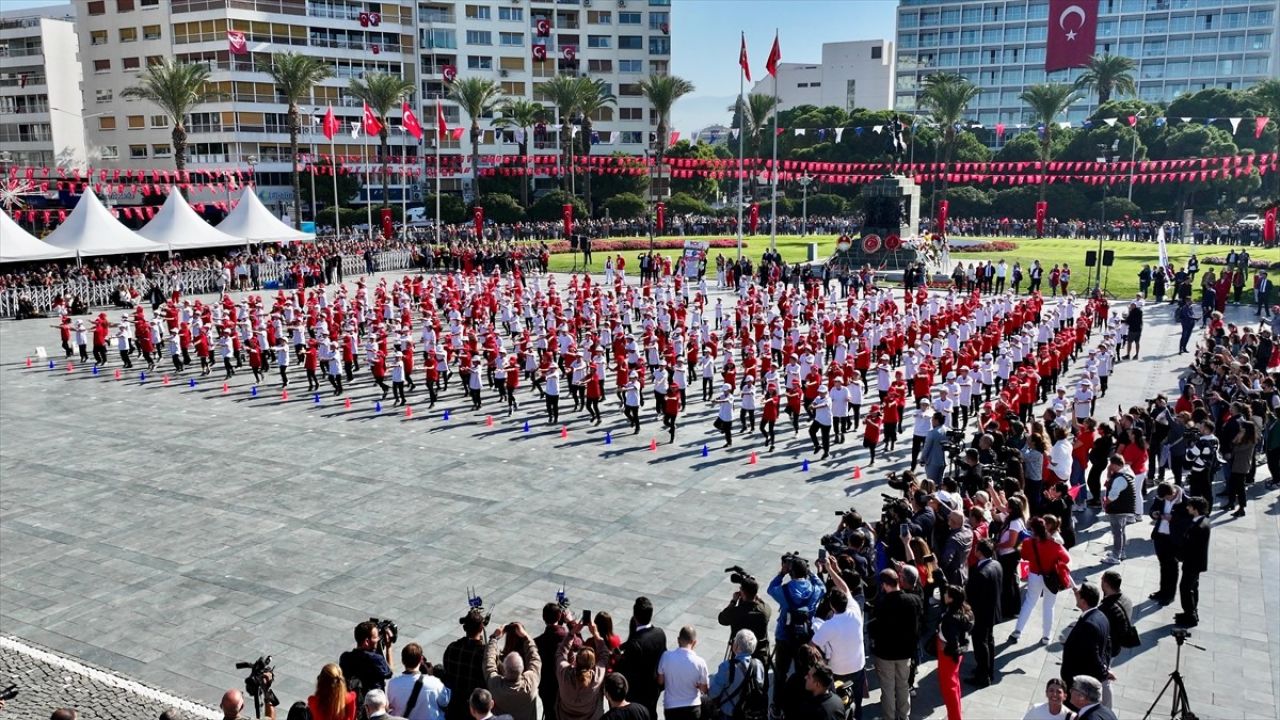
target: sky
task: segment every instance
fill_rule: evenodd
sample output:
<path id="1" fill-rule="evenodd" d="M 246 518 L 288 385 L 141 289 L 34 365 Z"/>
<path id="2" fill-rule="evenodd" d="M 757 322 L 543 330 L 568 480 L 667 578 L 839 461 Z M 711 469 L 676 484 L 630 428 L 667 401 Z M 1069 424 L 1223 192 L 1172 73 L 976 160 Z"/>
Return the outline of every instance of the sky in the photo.
<path id="1" fill-rule="evenodd" d="M 727 108 L 738 94 L 740 33 L 745 32 L 753 80 L 767 77 L 764 67 L 776 28 L 784 62 L 819 63 L 822 43 L 856 40 L 894 39 L 896 0 L 672 0 L 672 25 L 673 72 L 695 84 L 695 92 L 678 102 L 673 110 L 672 127 L 686 137 L 709 124 L 727 124 L 731 118 Z M 59 0 L 0 0 L 4 10 L 59 4 Z"/>

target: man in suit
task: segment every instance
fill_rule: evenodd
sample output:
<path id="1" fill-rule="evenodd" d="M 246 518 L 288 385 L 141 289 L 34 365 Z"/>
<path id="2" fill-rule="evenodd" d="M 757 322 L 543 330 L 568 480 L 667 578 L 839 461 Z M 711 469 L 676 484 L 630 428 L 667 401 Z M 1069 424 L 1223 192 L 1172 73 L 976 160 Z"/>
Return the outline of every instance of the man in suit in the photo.
<path id="1" fill-rule="evenodd" d="M 928 479 L 932 480 L 936 483 L 941 483 L 946 464 L 945 449 L 942 444 L 947 440 L 943 428 L 945 417 L 941 412 L 935 412 L 931 420 L 931 428 L 926 434 L 922 451 L 922 459 Z"/>
<path id="2" fill-rule="evenodd" d="M 1071 681 L 1071 692 L 1069 698 L 1069 704 L 1077 709 L 1076 720 L 1117 720 L 1117 716 L 1108 708 L 1101 704 L 1101 684 L 1096 678 L 1086 675 L 1079 675 Z"/>
<path id="3" fill-rule="evenodd" d="M 1210 525 L 1207 515 L 1209 508 L 1209 502 L 1206 498 L 1194 497 L 1188 499 L 1186 506 L 1191 519 L 1184 533 L 1180 548 L 1180 558 L 1182 562 L 1182 579 L 1179 589 L 1179 593 L 1183 611 L 1175 616 L 1176 624 L 1183 627 L 1195 627 L 1198 623 L 1199 575 L 1207 570 L 1207 565 L 1210 536 Z"/>
<path id="4" fill-rule="evenodd" d="M 634 603 L 629 637 L 620 647 L 621 656 L 616 669 L 626 677 L 630 688 L 630 699 L 648 709 L 650 718 L 657 718 L 656 708 L 661 691 L 657 678 L 658 662 L 667 649 L 665 633 L 652 625 L 653 603 L 646 597 L 640 596 Z"/>
<path id="5" fill-rule="evenodd" d="M 1270 305 L 1269 298 L 1271 293 L 1272 285 L 1269 279 L 1267 271 L 1262 271 L 1255 289 L 1255 298 L 1258 317 L 1263 317 L 1264 313 L 1268 318 L 1270 315 Z"/>
<path id="6" fill-rule="evenodd" d="M 1107 617 L 1098 609 L 1101 593 L 1097 586 L 1087 582 L 1075 588 L 1076 603 L 1082 613 L 1064 642 L 1061 672 L 1060 676 L 1066 683 L 1083 674 L 1097 680 L 1100 700 L 1102 683 L 1108 678 L 1110 660 L 1110 627 Z"/>
<path id="7" fill-rule="evenodd" d="M 1178 563 L 1178 546 L 1183 541 L 1190 518 L 1187 509 L 1187 497 L 1180 486 L 1165 481 L 1158 486 L 1150 514 L 1153 520 L 1152 540 L 1159 564 L 1160 574 L 1159 589 L 1148 597 L 1164 605 L 1172 602 L 1178 583 L 1179 570 Z"/>
<path id="8" fill-rule="evenodd" d="M 972 634 L 976 667 L 973 675 L 967 679 L 970 683 L 979 687 L 986 687 L 994 682 L 994 658 L 995 654 L 994 627 L 1002 618 L 1001 599 L 1003 584 L 1003 572 L 1001 566 L 994 559 L 994 544 L 991 539 L 985 538 L 977 544 L 978 561 L 969 573 L 966 585 L 966 594 L 974 616 L 974 626 Z"/>

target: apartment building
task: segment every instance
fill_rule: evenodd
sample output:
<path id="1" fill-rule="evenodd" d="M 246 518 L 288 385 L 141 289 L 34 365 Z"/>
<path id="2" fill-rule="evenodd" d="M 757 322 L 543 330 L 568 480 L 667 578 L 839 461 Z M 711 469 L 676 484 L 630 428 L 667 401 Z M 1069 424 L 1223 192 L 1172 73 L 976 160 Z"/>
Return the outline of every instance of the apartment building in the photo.
<path id="1" fill-rule="evenodd" d="M 780 110 L 788 110 L 801 105 L 834 106 L 849 110 L 856 108 L 875 110 L 891 109 L 894 99 L 894 42 L 881 39 L 825 43 L 821 46 L 821 63 L 780 63 L 777 78 L 777 93 Z M 774 79 L 765 75 L 751 89 L 751 94 L 770 95 L 774 93 Z"/>
<path id="2" fill-rule="evenodd" d="M 69 4 L 21 11 L 0 12 L 0 164 L 38 167 L 83 168 L 87 159 L 80 95 L 80 61 L 77 55 L 77 37 L 71 17 L 72 8 Z"/>

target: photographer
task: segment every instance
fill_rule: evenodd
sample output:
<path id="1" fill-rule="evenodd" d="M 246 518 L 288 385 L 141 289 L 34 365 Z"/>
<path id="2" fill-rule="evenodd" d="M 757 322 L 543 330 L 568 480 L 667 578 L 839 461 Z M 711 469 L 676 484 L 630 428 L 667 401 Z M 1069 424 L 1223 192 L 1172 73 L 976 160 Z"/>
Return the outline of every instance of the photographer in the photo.
<path id="1" fill-rule="evenodd" d="M 729 603 L 718 615 L 719 625 L 730 627 L 730 636 L 735 638 L 741 629 L 750 630 L 755 637 L 759 639 L 755 649 L 756 657 L 761 658 L 767 657 L 769 650 L 767 635 L 771 609 L 758 595 L 758 581 L 753 577 L 744 573 L 740 568 L 736 567 L 729 569 L 735 571 L 730 579 L 740 587 L 733 594 Z"/>
<path id="2" fill-rule="evenodd" d="M 387 680 L 392 677 L 392 655 L 394 644 L 394 638 L 383 638 L 378 622 L 370 620 L 358 624 L 354 630 L 355 648 L 342 654 L 339 659 L 339 665 L 348 684 L 359 697 L 373 689 L 385 689 Z"/>
<path id="3" fill-rule="evenodd" d="M 449 705 L 451 698 L 450 691 L 439 678 L 435 677 L 431 665 L 424 662 L 423 649 L 419 644 L 410 642 L 402 648 L 401 657 L 404 672 L 387 682 L 386 694 L 390 711 L 409 720 L 441 720 L 441 710 Z"/>
<path id="4" fill-rule="evenodd" d="M 854 707 L 853 718 L 860 719 L 865 683 L 864 619 L 861 607 L 852 600 L 852 593 L 833 558 L 829 557 L 819 561 L 819 567 L 825 567 L 832 589 L 828 599 L 833 614 L 819 626 L 813 636 L 813 644 L 823 652 L 829 666 L 836 677 L 852 684 L 850 694 Z"/>
<path id="5" fill-rule="evenodd" d="M 812 622 L 815 612 L 825 593 L 825 589 L 818 577 L 809 571 L 808 563 L 802 558 L 793 554 L 783 555 L 779 572 L 768 586 L 768 594 L 780 605 L 780 613 L 776 624 L 775 665 L 776 682 L 781 683 L 787 678 L 794 654 L 799 647 L 808 643 L 812 637 L 813 629 Z"/>
<path id="6" fill-rule="evenodd" d="M 483 637 L 488 617 L 482 609 L 473 607 L 459 621 L 464 631 L 464 636 L 455 640 L 448 645 L 442 657 L 440 677 L 455 697 L 469 698 L 473 690 L 485 687 L 484 664 L 485 645 Z M 466 702 L 451 703 L 446 709 L 446 720 L 468 720 L 469 712 Z"/>
<path id="7" fill-rule="evenodd" d="M 497 710 L 505 715 L 509 715 L 515 720 L 536 720 L 538 688 L 541 671 L 541 660 L 536 645 L 520 623 L 512 623 L 495 631 L 486 647 L 484 662 L 484 671 L 487 687 L 494 699 Z M 499 643 L 506 637 L 506 648 L 500 648 Z"/>
<path id="8" fill-rule="evenodd" d="M 557 603 L 551 602 L 544 604 L 542 618 L 546 626 L 543 632 L 533 640 L 540 657 L 553 658 L 561 640 L 569 633 L 564 623 L 564 612 Z M 539 697 L 542 703 L 544 720 L 552 720 L 556 717 L 554 711 L 558 690 L 558 678 L 555 672 L 541 673 L 538 690 Z"/>
<path id="9" fill-rule="evenodd" d="M 963 489 L 966 496 L 971 497 L 979 490 L 983 488 L 985 484 L 983 480 L 979 450 L 972 448 L 967 448 L 964 453 L 956 475 L 956 480 L 959 486 Z"/>

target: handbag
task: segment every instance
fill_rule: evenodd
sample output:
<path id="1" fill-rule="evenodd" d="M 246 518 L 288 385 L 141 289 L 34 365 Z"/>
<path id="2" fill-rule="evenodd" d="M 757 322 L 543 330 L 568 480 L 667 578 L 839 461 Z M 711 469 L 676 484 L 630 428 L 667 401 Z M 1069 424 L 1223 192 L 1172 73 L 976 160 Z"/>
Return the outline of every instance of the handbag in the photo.
<path id="1" fill-rule="evenodd" d="M 1055 594 L 1065 589 L 1064 581 L 1063 583 L 1059 569 L 1060 563 L 1056 558 L 1051 566 L 1040 574 L 1045 588 L 1050 594 Z M 1042 541 L 1036 541 L 1036 552 L 1037 560 L 1040 561 L 1040 549 Z M 1043 566 L 1043 562 L 1038 564 Z"/>

